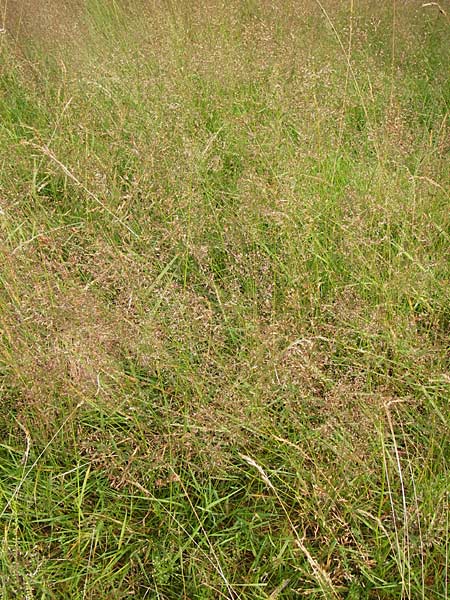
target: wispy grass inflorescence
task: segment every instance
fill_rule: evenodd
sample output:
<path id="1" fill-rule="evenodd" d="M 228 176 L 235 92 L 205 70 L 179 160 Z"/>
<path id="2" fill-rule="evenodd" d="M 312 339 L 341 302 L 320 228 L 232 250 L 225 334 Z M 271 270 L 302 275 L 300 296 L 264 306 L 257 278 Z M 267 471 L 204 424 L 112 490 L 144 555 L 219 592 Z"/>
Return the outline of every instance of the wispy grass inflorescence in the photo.
<path id="1" fill-rule="evenodd" d="M 449 311 L 448 10 L 442 2 L 277 2 L 245 0 L 190 2 L 103 0 L 7 1 L 0 8 L 0 444 L 0 598 L 115 598 L 275 600 L 303 598 L 382 599 L 445 599 L 449 590 Z"/>

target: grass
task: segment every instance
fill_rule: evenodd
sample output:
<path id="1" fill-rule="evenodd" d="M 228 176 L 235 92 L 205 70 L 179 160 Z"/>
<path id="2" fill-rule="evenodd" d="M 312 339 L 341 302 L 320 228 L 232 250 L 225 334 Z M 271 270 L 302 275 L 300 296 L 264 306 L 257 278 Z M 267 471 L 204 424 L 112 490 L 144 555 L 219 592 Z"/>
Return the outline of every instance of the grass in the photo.
<path id="1" fill-rule="evenodd" d="M 414 2 L 272 2 L 248 0 L 189 2 L 51 1 L 39 12 L 31 1 L 4 2 L 0 43 L 0 446 L 1 598 L 82 599 L 118 598 L 267 600 L 300 598 L 391 599 L 445 599 L 449 594 L 449 257 L 449 27 L 447 6 Z"/>

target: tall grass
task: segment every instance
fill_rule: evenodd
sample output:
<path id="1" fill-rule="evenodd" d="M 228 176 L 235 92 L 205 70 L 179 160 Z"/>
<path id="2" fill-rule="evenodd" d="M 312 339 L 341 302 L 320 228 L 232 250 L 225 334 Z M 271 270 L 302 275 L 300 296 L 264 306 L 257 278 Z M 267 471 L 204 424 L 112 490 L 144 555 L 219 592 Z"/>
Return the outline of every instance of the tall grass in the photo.
<path id="1" fill-rule="evenodd" d="M 448 353 L 449 301 L 448 21 L 446 7 L 420 3 L 217 1 L 198 2 L 91 0 L 76 2 L 5 2 L 0 43 L 0 444 L 1 598 L 292 599 L 296 598 L 439 599 L 449 595 L 449 394 Z"/>

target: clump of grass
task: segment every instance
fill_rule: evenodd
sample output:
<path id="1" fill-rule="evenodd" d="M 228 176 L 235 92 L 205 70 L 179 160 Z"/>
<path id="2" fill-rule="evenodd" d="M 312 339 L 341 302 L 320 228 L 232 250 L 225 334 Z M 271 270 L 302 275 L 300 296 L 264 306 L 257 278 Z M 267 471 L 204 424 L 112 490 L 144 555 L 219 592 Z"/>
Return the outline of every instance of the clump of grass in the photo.
<path id="1" fill-rule="evenodd" d="M 41 14 L 26 1 L 4 4 L 0 52 L 0 248 L 3 258 L 0 276 L 0 494 L 2 598 L 227 598 L 231 599 L 320 598 L 447 598 L 448 592 L 449 531 L 448 294 L 448 22 L 437 6 L 340 3 L 205 2 L 195 8 L 187 3 L 92 1 L 81 3 L 50 2 Z"/>

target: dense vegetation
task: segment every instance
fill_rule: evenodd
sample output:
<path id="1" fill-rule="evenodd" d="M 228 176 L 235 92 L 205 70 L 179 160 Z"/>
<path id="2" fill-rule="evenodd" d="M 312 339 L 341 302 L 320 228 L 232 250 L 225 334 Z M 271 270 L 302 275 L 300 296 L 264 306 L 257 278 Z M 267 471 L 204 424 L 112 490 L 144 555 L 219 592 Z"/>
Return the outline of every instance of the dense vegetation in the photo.
<path id="1" fill-rule="evenodd" d="M 0 50 L 0 598 L 149 599 L 436 599 L 449 597 L 449 273 L 449 8 L 447 3 L 334 1 L 204 0 L 200 2 L 87 0 L 3 1 Z"/>

